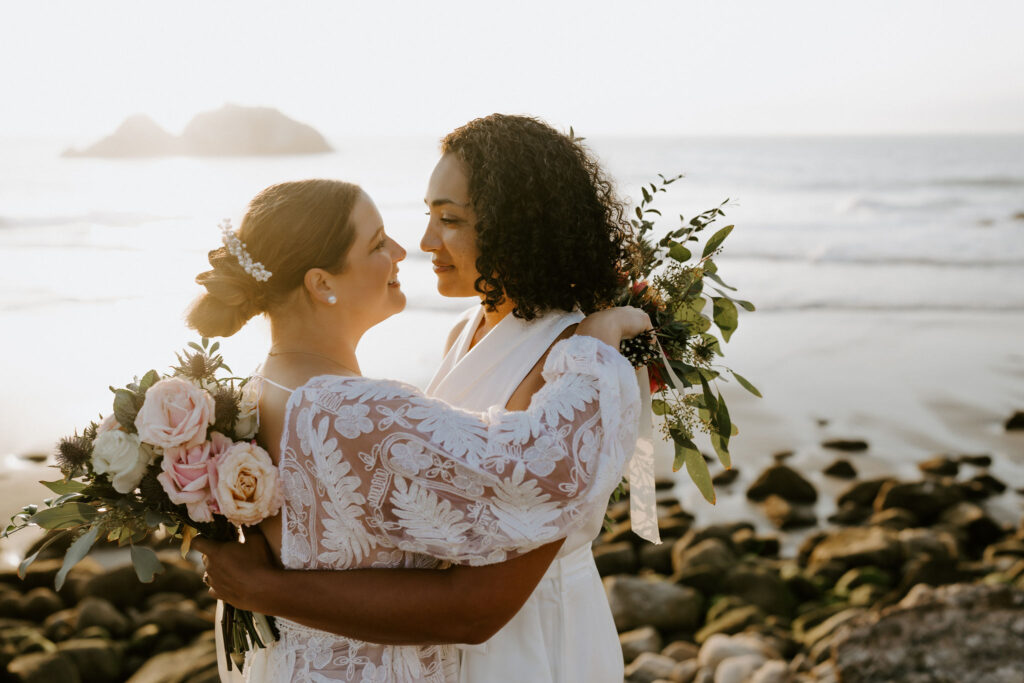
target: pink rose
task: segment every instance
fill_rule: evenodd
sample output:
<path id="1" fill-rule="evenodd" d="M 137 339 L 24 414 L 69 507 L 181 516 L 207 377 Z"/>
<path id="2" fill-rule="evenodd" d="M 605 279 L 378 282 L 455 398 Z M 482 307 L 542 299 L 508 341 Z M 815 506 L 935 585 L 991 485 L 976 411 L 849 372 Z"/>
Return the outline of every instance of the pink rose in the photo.
<path id="1" fill-rule="evenodd" d="M 212 522 L 214 513 L 218 511 L 211 489 L 211 475 L 217 471 L 213 459 L 229 449 L 232 444 L 231 440 L 218 432 L 212 432 L 210 441 L 191 447 L 180 446 L 165 449 L 162 464 L 163 471 L 156 477 L 173 503 L 186 505 L 190 518 L 197 522 Z"/>
<path id="2" fill-rule="evenodd" d="M 238 442 L 216 460 L 216 482 L 213 492 L 218 503 L 220 512 L 236 525 L 253 525 L 277 513 L 283 501 L 277 469 L 267 452 L 252 442 Z"/>
<path id="3" fill-rule="evenodd" d="M 202 444 L 206 439 L 206 428 L 213 423 L 215 410 L 213 397 L 207 392 L 180 378 L 168 378 L 155 383 L 146 393 L 144 402 L 134 422 L 142 441 L 166 449 L 178 446 L 192 447 Z"/>

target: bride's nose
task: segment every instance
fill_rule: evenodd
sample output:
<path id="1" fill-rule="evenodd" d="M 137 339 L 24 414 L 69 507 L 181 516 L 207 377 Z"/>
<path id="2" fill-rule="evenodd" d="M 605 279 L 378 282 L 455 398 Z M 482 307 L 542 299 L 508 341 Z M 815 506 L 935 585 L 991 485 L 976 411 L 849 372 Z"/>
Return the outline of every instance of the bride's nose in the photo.
<path id="1" fill-rule="evenodd" d="M 398 262 L 404 260 L 407 254 L 406 250 L 396 241 L 392 240 L 393 244 L 392 255 L 393 261 Z"/>

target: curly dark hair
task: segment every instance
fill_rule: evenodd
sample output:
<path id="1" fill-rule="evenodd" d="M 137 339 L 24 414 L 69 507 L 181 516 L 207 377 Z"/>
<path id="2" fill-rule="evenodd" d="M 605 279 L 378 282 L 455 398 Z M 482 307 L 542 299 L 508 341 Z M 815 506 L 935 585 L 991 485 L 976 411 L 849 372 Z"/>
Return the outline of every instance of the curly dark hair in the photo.
<path id="1" fill-rule="evenodd" d="M 471 121 L 442 139 L 442 153 L 455 155 L 467 168 L 470 200 L 477 217 L 476 229 L 479 252 L 476 267 L 480 275 L 475 285 L 489 311 L 507 298 L 514 303 L 513 315 L 528 321 L 551 309 L 589 313 L 610 305 L 626 267 L 632 229 L 611 183 L 580 139 L 563 134 L 538 119 L 526 116 L 495 114 Z"/>

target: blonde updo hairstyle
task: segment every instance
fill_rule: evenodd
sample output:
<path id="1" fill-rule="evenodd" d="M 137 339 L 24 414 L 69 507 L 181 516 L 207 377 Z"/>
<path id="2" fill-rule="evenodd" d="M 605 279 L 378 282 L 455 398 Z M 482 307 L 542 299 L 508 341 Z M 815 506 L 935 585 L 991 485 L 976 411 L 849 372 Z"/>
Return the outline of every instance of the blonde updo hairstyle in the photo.
<path id="1" fill-rule="evenodd" d="M 335 275 L 342 271 L 355 234 L 350 222 L 352 209 L 362 190 L 357 185 L 335 180 L 316 179 L 277 184 L 262 191 L 251 201 L 237 234 L 253 260 L 263 264 L 273 275 L 262 283 L 244 270 L 236 258 L 223 246 L 208 253 L 211 270 L 200 273 L 195 280 L 207 290 L 192 305 L 187 314 L 187 324 L 205 337 L 228 337 L 237 332 L 254 315 L 272 311 L 289 297 L 297 287 L 303 287 L 305 274 L 312 268 L 321 268 Z"/>

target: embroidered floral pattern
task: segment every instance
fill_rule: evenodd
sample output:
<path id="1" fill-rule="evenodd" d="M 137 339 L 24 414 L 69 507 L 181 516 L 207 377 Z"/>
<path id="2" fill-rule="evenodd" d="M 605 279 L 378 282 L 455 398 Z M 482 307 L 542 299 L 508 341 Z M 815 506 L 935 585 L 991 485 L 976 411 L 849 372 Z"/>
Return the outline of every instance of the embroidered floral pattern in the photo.
<path id="1" fill-rule="evenodd" d="M 545 364 L 546 385 L 535 397 L 528 411 L 512 413 L 494 407 L 486 414 L 459 410 L 401 383 L 353 377 L 317 377 L 293 393 L 288 406 L 279 466 L 286 497 L 283 513 L 282 562 L 292 569 L 347 569 L 361 567 L 439 566 L 443 561 L 476 564 L 497 563 L 564 536 L 593 516 L 617 483 L 635 441 L 639 398 L 632 368 L 616 351 L 590 337 L 573 337 L 556 345 Z M 454 647 L 447 646 L 384 646 L 351 640 L 280 619 L 282 638 L 261 654 L 267 661 L 261 683 L 293 681 L 454 682 L 459 677 Z"/>

